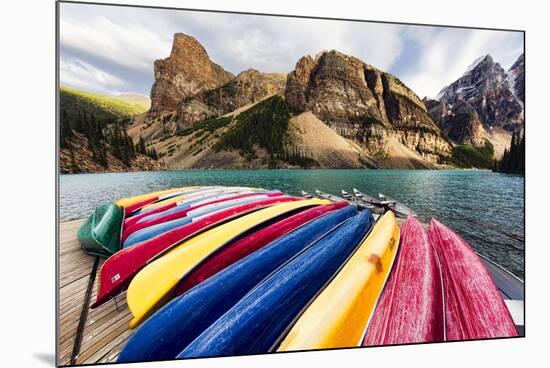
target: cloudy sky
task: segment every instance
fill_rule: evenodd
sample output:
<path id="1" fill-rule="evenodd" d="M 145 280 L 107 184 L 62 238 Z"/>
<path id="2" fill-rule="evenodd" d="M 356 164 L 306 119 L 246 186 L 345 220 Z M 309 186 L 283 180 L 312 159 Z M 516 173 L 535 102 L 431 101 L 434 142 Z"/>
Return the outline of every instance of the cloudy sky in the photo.
<path id="1" fill-rule="evenodd" d="M 523 34 L 518 32 L 457 29 L 437 27 L 396 25 L 372 23 L 243 15 L 62 3 L 60 7 L 60 75 L 61 83 L 72 87 L 105 94 L 134 93 L 148 95 L 153 81 L 153 61 L 169 56 L 173 34 L 179 32 L 190 34 L 202 43 L 214 61 L 235 74 L 250 68 L 268 72 L 287 72 L 293 70 L 298 59 L 306 54 L 315 55 L 321 50 L 335 49 L 357 57 L 368 63 L 397 76 L 420 96 L 435 96 L 441 88 L 459 78 L 471 63 L 481 55 L 489 54 L 507 70 L 523 51 Z"/>

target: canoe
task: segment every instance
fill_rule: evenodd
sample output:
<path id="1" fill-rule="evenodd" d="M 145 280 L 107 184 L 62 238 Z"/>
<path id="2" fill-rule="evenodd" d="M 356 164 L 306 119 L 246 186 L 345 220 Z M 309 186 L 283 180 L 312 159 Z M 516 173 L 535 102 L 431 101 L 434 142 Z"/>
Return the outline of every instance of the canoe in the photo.
<path id="1" fill-rule="evenodd" d="M 129 235 L 123 242 L 123 248 L 126 248 L 138 243 L 145 241 L 168 231 L 185 225 L 203 216 L 228 208 L 251 202 L 259 201 L 278 195 L 262 194 L 259 194 L 251 196 L 238 196 L 235 198 L 203 206 L 194 207 L 185 213 L 185 216 L 171 220 L 163 221 L 167 218 L 161 218 L 148 222 L 144 223 L 144 227 Z"/>
<path id="2" fill-rule="evenodd" d="M 373 315 L 362 343 L 364 346 L 405 344 L 410 343 L 435 342 L 444 340 L 444 304 L 442 290 L 442 278 L 436 254 L 432 246 L 428 241 L 427 235 L 419 221 L 410 215 L 401 228 L 401 235 L 400 246 L 393 269 Z"/>
<path id="3" fill-rule="evenodd" d="M 400 218 L 406 218 L 409 216 L 417 216 L 415 212 L 408 207 L 404 205 L 404 204 L 386 196 L 385 194 L 379 193 L 379 199 L 384 202 L 391 202 L 390 209 L 395 212 L 396 215 Z"/>
<path id="4" fill-rule="evenodd" d="M 303 313 L 290 330 L 279 346 L 277 351 L 285 351 L 319 349 L 360 346 L 366 327 L 390 272 L 399 246 L 400 231 L 395 216 L 392 212 L 388 212 L 377 221 L 369 235 L 362 241 L 359 247 L 334 278 Z"/>
<path id="5" fill-rule="evenodd" d="M 272 196 L 285 194 L 279 191 L 257 190 L 254 191 L 248 190 L 246 191 L 232 191 L 208 193 L 192 197 L 184 201 L 176 202 L 172 208 L 165 209 L 159 212 L 151 211 L 157 213 L 144 213 L 145 216 L 137 220 L 137 224 L 148 222 L 161 218 L 164 218 L 164 216 L 178 213 L 183 207 L 196 206 L 214 202 L 215 201 L 221 201 L 228 198 L 239 196 L 258 195 L 263 194 Z M 171 204 L 166 207 L 172 206 Z"/>
<path id="6" fill-rule="evenodd" d="M 225 222 L 274 204 L 295 201 L 299 198 L 280 196 L 257 202 L 248 203 L 218 212 L 197 220 L 181 227 L 162 234 L 149 240 L 124 249 L 111 256 L 105 261 L 100 269 L 98 284 L 97 300 L 91 307 L 96 308 L 117 294 L 126 289 L 133 277 L 144 267 L 155 258 L 174 247 L 200 233 L 210 229 Z"/>
<path id="7" fill-rule="evenodd" d="M 249 231 L 277 217 L 298 209 L 317 205 L 328 204 L 328 200 L 310 199 L 279 204 L 266 208 L 229 222 L 202 233 L 174 248 L 158 259 L 148 265 L 137 274 L 129 285 L 127 293 L 127 303 L 134 318 L 130 322 L 130 328 L 134 328 L 153 312 L 167 302 L 172 297 L 171 292 L 181 278 L 194 268 L 200 262 L 215 251 L 235 240 Z"/>
<path id="8" fill-rule="evenodd" d="M 340 201 L 345 200 L 344 198 L 333 195 L 332 194 L 323 192 L 319 190 L 315 189 L 315 192 L 318 197 L 326 199 L 333 201 Z"/>
<path id="9" fill-rule="evenodd" d="M 124 208 L 126 217 L 128 216 L 133 212 L 142 207 L 150 203 L 172 196 L 177 193 L 182 193 L 188 191 L 192 191 L 201 188 L 197 186 L 191 186 L 189 187 L 175 188 L 154 192 L 131 197 L 123 198 L 115 201 L 114 204 L 122 208 Z"/>
<path id="10" fill-rule="evenodd" d="M 222 187 L 214 186 L 212 187 L 202 187 L 194 191 L 190 192 L 182 193 L 176 196 L 171 196 L 145 205 L 138 210 L 133 213 L 134 215 L 138 214 L 149 213 L 157 208 L 189 198 L 194 195 L 227 191 L 248 191 L 254 188 L 242 187 Z"/>
<path id="11" fill-rule="evenodd" d="M 257 250 L 278 238 L 312 220 L 327 213 L 344 207 L 349 205 L 344 201 L 312 208 L 278 221 L 273 224 L 251 234 L 221 249 L 210 256 L 181 280 L 179 282 L 175 289 L 175 294 L 180 295 L 233 263 Z"/>
<path id="12" fill-rule="evenodd" d="M 163 205 L 150 211 L 133 215 L 125 219 L 124 224 L 124 230 L 127 231 L 132 226 L 139 222 L 148 220 L 165 215 L 166 214 L 176 212 L 180 209 L 195 204 L 204 200 L 212 199 L 216 197 L 221 198 L 224 196 L 230 196 L 237 192 L 246 193 L 269 192 L 265 190 L 247 191 L 230 190 L 222 191 L 221 189 L 217 191 L 202 193 L 198 193 L 183 200 Z"/>
<path id="13" fill-rule="evenodd" d="M 234 305 L 255 286 L 279 267 L 308 247 L 344 221 L 357 214 L 357 210 L 349 205 L 341 209 L 330 212 L 281 237 L 262 248 L 229 266 L 174 300 L 155 313 L 137 329 L 119 355 L 118 362 L 146 361 L 172 359 L 216 320 Z"/>
<path id="14" fill-rule="evenodd" d="M 505 268 L 487 258 L 481 254 L 476 252 L 486 268 L 503 298 L 513 319 L 519 336 L 524 336 L 524 282 Z"/>
<path id="15" fill-rule="evenodd" d="M 264 353 L 270 351 L 287 328 L 307 305 L 332 278 L 353 252 L 370 229 L 373 221 L 370 211 L 364 210 L 306 249 L 258 285 L 186 347 L 176 358 L 180 358 Z"/>
<path id="16" fill-rule="evenodd" d="M 133 210 L 131 214 L 127 216 L 130 217 L 152 212 L 154 210 L 163 206 L 183 200 L 191 197 L 197 195 L 210 193 L 214 193 L 222 190 L 222 187 L 212 186 L 205 187 L 197 187 L 189 191 L 172 193 L 172 194 L 168 196 L 164 196 L 154 201 L 151 201 Z"/>
<path id="17" fill-rule="evenodd" d="M 517 336 L 517 332 L 511 315 L 502 297 L 485 267 L 480 259 L 467 243 L 451 229 L 432 218 L 428 235 L 429 241 L 434 247 L 441 265 L 443 281 L 443 290 L 445 297 L 445 323 L 447 340 L 463 340 Z"/>
<path id="18" fill-rule="evenodd" d="M 141 218 L 152 215 L 156 213 L 162 212 L 179 205 L 183 205 L 193 201 L 197 199 L 206 198 L 217 195 L 222 192 L 220 188 L 217 192 L 209 193 L 211 192 L 202 193 L 198 193 L 189 198 L 183 200 L 170 203 L 164 205 L 151 210 L 152 211 L 141 213 L 133 213 L 129 216 L 125 218 L 124 222 L 124 226 L 127 227 L 132 225 L 138 222 Z"/>
<path id="19" fill-rule="evenodd" d="M 82 250 L 87 254 L 106 258 L 120 249 L 120 240 L 121 226 L 124 215 L 124 208 L 112 204 L 106 205 L 99 205 L 78 230 L 77 237 L 81 245 Z"/>
<path id="20" fill-rule="evenodd" d="M 187 187 L 185 188 L 175 188 L 137 196 L 120 199 L 108 205 L 100 205 L 95 210 L 88 218 L 84 224 L 79 228 L 77 236 L 84 251 L 89 254 L 102 257 L 107 257 L 121 249 L 121 244 L 120 239 L 122 230 L 122 226 L 125 216 L 129 216 L 134 210 L 147 203 L 150 203 L 166 196 L 170 196 L 174 193 L 179 193 L 196 189 L 198 187 Z"/>
<path id="21" fill-rule="evenodd" d="M 162 212 L 153 214 L 143 217 L 135 224 L 124 227 L 123 233 L 121 239 L 123 243 L 131 236 L 135 233 L 150 226 L 156 225 L 183 218 L 189 215 L 189 213 L 200 208 L 209 208 L 223 206 L 223 204 L 239 203 L 239 201 L 229 202 L 228 201 L 251 197 L 264 198 L 282 195 L 284 194 L 281 192 L 242 192 L 219 195 L 220 194 L 197 201 L 193 200 L 185 204 L 174 207 Z M 243 203 L 248 201 L 242 201 Z"/>

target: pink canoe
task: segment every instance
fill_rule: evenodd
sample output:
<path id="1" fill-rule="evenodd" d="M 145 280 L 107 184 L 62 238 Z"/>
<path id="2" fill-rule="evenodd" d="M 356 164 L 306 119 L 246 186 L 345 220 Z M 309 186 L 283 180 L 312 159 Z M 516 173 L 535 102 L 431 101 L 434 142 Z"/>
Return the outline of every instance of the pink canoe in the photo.
<path id="1" fill-rule="evenodd" d="M 441 274 L 434 248 L 429 244 L 427 236 L 420 223 L 415 217 L 409 217 L 402 227 L 401 232 L 400 249 L 392 271 L 368 327 L 362 345 L 383 345 L 443 341 L 444 337 L 444 311 Z"/>
<path id="2" fill-rule="evenodd" d="M 433 219 L 430 226 L 428 237 L 438 256 L 442 272 L 445 301 L 446 336 L 448 340 L 462 340 L 517 336 L 515 325 L 502 297 L 481 260 L 465 241 L 448 227 Z"/>

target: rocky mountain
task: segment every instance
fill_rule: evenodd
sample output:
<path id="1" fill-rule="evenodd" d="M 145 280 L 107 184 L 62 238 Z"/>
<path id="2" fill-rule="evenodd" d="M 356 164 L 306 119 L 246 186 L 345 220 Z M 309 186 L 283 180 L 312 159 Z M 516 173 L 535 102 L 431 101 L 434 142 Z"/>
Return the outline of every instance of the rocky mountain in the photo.
<path id="1" fill-rule="evenodd" d="M 490 57 L 476 62 L 461 79 L 442 91 L 440 100 L 422 100 L 396 77 L 358 59 L 334 50 L 321 52 L 314 57 L 306 56 L 298 60 L 294 70 L 288 74 L 266 73 L 250 69 L 233 76 L 211 61 L 203 47 L 191 36 L 176 33 L 170 58 L 155 62 L 155 82 L 151 93 L 152 107 L 147 114 L 136 117 L 128 127 L 128 135 L 134 140 L 143 139 L 156 151 L 168 168 L 277 168 L 300 167 L 343 168 L 435 168 L 456 165 L 462 167 L 486 167 L 492 160 L 494 148 L 485 137 L 498 131 L 498 138 L 509 136 L 501 128 L 490 129 L 484 117 L 491 116 L 500 124 L 497 118 L 514 110 L 515 94 L 502 86 L 512 85 L 511 80 Z M 502 143 L 497 148 L 503 151 L 506 143 Z M 483 95 L 473 93 L 474 89 Z"/>
<path id="2" fill-rule="evenodd" d="M 423 101 L 427 108 L 432 118 L 438 125 L 444 134 L 454 142 L 462 144 L 471 144 L 479 146 L 484 144 L 486 134 L 483 125 L 475 108 L 466 101 L 460 100 L 452 107 L 448 104 L 442 101 L 429 99 L 425 97 Z"/>
<path id="3" fill-rule="evenodd" d="M 507 74 L 507 80 L 509 83 L 512 91 L 517 98 L 521 101 L 522 107 L 525 101 L 525 60 L 523 52 L 516 61 L 510 68 Z"/>
<path id="4" fill-rule="evenodd" d="M 516 131 L 524 124 L 522 93 L 523 78 L 517 76 L 522 76 L 523 62 L 523 56 L 515 63 L 511 73 L 506 73 L 499 63 L 496 63 L 489 54 L 476 60 L 459 79 L 441 90 L 436 99 L 447 104 L 451 111 L 458 103 L 464 108 L 463 102 L 469 104 L 476 112 L 484 127 L 489 128 L 503 128 L 509 131 Z M 516 88 L 520 92 L 516 94 Z"/>
<path id="5" fill-rule="evenodd" d="M 154 76 L 155 80 L 151 92 L 151 107 L 148 114 L 151 118 L 160 116 L 164 113 L 170 113 L 177 110 L 183 99 L 197 94 L 201 92 L 214 89 L 223 85 L 233 79 L 234 75 L 226 71 L 220 66 L 212 61 L 204 48 L 194 37 L 181 33 L 175 33 L 172 48 L 169 58 L 154 61 Z"/>
<path id="6" fill-rule="evenodd" d="M 220 87 L 203 92 L 183 99 L 178 109 L 177 121 L 184 127 L 190 126 L 197 122 L 219 116 L 235 110 L 243 106 L 253 104 L 267 97 L 280 92 L 284 89 L 287 75 L 283 73 L 262 73 L 252 68 L 241 73 L 227 83 Z"/>
<path id="7" fill-rule="evenodd" d="M 421 157 L 418 158 L 434 165 L 450 158 L 452 147 L 441 135 L 440 129 L 433 121 L 428 113 L 424 104 L 415 93 L 394 76 L 384 72 L 356 58 L 333 50 L 322 52 L 314 58 L 310 56 L 303 57 L 297 62 L 295 70 L 289 74 L 285 94 L 286 100 L 291 110 L 298 113 L 309 111 L 343 137 L 358 143 L 369 156 L 376 157 L 381 160 L 389 154 L 387 142 L 394 141 Z"/>

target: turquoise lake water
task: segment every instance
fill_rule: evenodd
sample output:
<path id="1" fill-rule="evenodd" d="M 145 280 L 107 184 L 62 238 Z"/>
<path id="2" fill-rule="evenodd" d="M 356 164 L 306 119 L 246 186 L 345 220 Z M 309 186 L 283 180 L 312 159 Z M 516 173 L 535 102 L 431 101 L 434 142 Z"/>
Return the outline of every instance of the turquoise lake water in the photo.
<path id="1" fill-rule="evenodd" d="M 402 202 L 416 211 L 421 219 L 425 220 L 434 217 L 456 230 L 474 249 L 510 270 L 522 278 L 524 274 L 524 242 L 515 239 L 513 235 L 524 236 L 524 177 L 474 170 L 184 170 L 180 171 L 60 175 L 60 221 L 87 217 L 97 205 L 120 198 L 168 188 L 190 185 L 226 185 L 255 186 L 280 190 L 290 194 L 299 194 L 303 190 L 313 193 L 315 189 L 339 195 L 342 188 L 350 193 L 354 187 L 373 196 L 381 192 Z"/>

